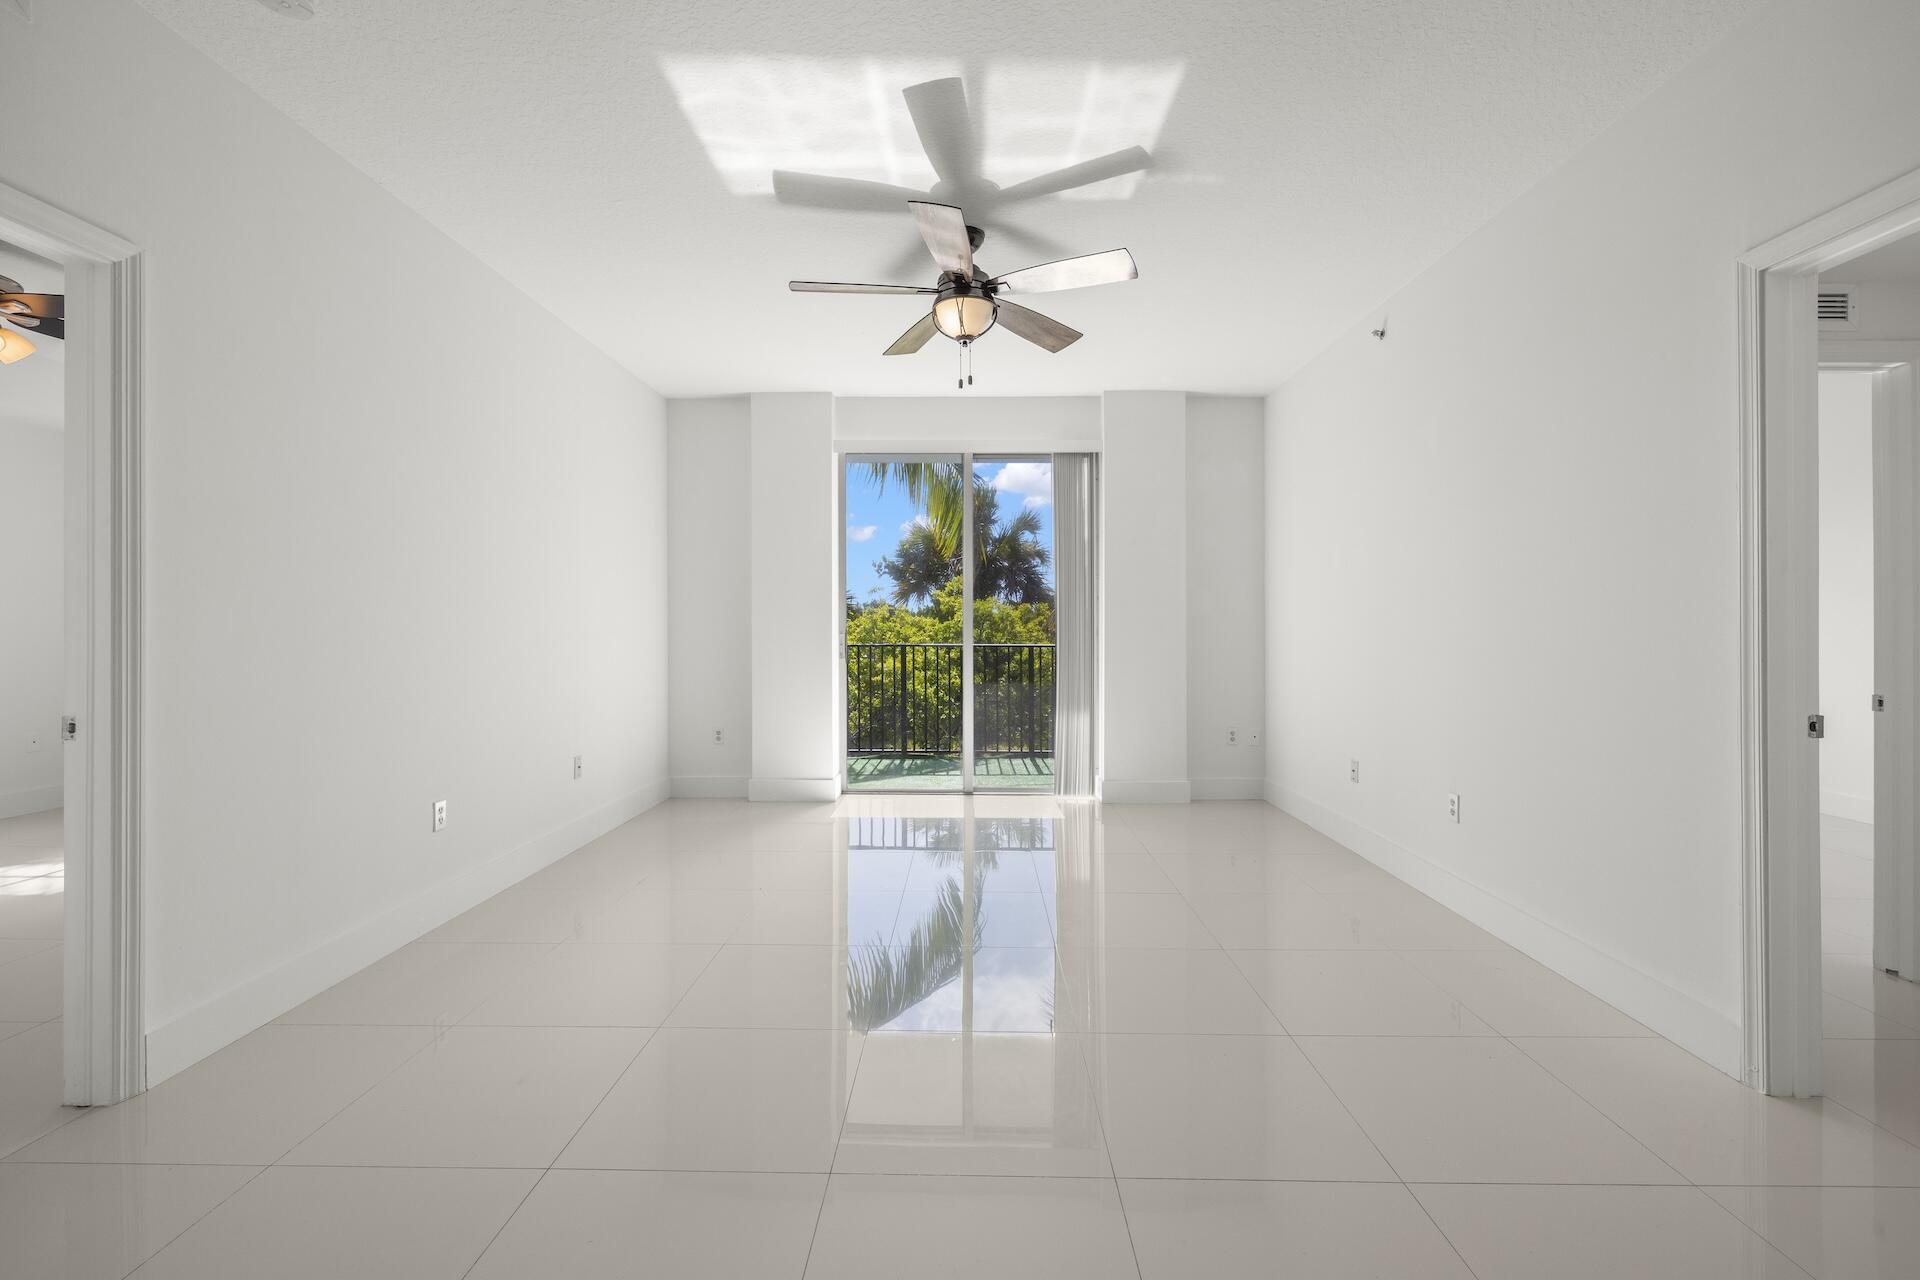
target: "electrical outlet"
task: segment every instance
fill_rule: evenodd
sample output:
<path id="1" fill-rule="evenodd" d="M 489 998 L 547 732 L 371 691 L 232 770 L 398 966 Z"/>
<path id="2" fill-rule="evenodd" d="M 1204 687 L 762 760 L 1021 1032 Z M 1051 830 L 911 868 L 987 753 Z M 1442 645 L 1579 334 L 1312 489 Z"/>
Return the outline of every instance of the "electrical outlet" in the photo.
<path id="1" fill-rule="evenodd" d="M 724 745 L 724 730 L 716 727 L 713 731 L 713 741 L 714 745 Z"/>
<path id="2" fill-rule="evenodd" d="M 1450 820 L 1457 824 L 1460 820 L 1460 795 L 1452 792 L 1448 797 L 1448 813 Z"/>
<path id="3" fill-rule="evenodd" d="M 1358 759 L 1350 759 L 1350 781 L 1357 784 L 1360 779 L 1360 765 Z"/>
<path id="4" fill-rule="evenodd" d="M 433 808 L 433 831 L 438 832 L 444 829 L 447 824 L 447 801 L 441 800 L 435 802 Z"/>
<path id="5" fill-rule="evenodd" d="M 1239 745 L 1238 732 L 1236 728 L 1228 728 L 1226 731 L 1226 743 L 1230 746 L 1235 746 Z"/>
<path id="6" fill-rule="evenodd" d="M 575 755 L 572 759 L 572 776 L 575 780 L 579 780 L 583 774 L 583 758 L 579 755 Z"/>

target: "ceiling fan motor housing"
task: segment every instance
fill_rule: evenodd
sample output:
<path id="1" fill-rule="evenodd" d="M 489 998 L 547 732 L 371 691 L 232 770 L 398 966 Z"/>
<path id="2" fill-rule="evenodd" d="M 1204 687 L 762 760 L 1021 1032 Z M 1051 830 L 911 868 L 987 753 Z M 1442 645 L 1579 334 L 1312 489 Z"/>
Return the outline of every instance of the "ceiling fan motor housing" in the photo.
<path id="1" fill-rule="evenodd" d="M 982 281 L 969 280 L 954 273 L 947 273 L 942 276 L 939 292 L 933 305 L 932 313 L 935 325 L 942 334 L 956 341 L 971 342 L 992 328 L 998 315 L 990 287 Z"/>

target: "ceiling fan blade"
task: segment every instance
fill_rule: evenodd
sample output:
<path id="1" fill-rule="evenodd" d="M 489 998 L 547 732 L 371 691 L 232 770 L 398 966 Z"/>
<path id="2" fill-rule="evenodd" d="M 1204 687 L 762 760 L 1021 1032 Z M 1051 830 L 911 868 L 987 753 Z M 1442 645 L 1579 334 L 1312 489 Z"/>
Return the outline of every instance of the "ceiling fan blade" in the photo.
<path id="1" fill-rule="evenodd" d="M 775 170 L 773 176 L 774 194 L 779 201 L 787 204 L 842 210 L 886 212 L 897 212 L 902 202 L 926 198 L 926 193 L 909 188 L 875 181 Z"/>
<path id="2" fill-rule="evenodd" d="M 907 87 L 903 93 L 920 142 L 937 175 L 944 181 L 965 186 L 973 183 L 981 171 L 977 143 L 962 81 L 958 78 L 944 78 Z"/>
<path id="3" fill-rule="evenodd" d="M 1010 302 L 1000 301 L 995 305 L 999 325 L 1051 352 L 1058 352 L 1083 337 L 1079 331 L 1040 313 Z"/>
<path id="4" fill-rule="evenodd" d="M 30 315 L 41 318 L 60 318 L 64 316 L 64 295 L 21 292 L 17 290 L 0 290 L 0 311 Z"/>
<path id="5" fill-rule="evenodd" d="M 19 282 L 0 274 L 0 294 L 21 292 L 23 287 Z"/>
<path id="6" fill-rule="evenodd" d="M 972 280 L 973 270 L 971 242 L 962 210 L 954 206 L 923 201 L 910 201 L 909 205 L 921 235 L 933 259 L 943 271 L 950 271 Z"/>
<path id="7" fill-rule="evenodd" d="M 1141 147 L 1136 146 L 1085 161 L 1003 188 L 998 197 L 1003 202 L 1026 200 L 1077 188 L 1101 181 L 1148 169 L 1154 164 L 1152 155 Z"/>
<path id="8" fill-rule="evenodd" d="M 939 291 L 930 287 L 906 285 L 803 281 L 789 281 L 789 289 L 794 292 L 897 295 L 910 294 L 931 294 Z"/>
<path id="9" fill-rule="evenodd" d="M 917 352 L 929 341 L 936 331 L 936 326 L 930 310 L 895 341 L 883 354 L 889 356 L 909 354 Z"/>
<path id="10" fill-rule="evenodd" d="M 1137 268 L 1128 250 L 1121 248 L 1032 266 L 1009 273 L 989 282 L 998 292 L 1024 294 L 1058 291 L 1137 279 Z"/>
<path id="11" fill-rule="evenodd" d="M 64 340 L 64 319 L 60 317 L 33 317 L 0 313 L 0 319 L 16 325 L 21 333 Z"/>

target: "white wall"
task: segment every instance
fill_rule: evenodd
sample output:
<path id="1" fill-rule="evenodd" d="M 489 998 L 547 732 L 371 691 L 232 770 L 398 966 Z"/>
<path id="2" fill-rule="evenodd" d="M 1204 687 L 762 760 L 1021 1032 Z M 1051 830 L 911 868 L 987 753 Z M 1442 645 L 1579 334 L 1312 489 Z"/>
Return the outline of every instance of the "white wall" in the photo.
<path id="1" fill-rule="evenodd" d="M 150 301 L 146 339 L 145 987 L 150 1079 L 159 1079 L 637 811 L 664 793 L 667 770 L 663 407 L 659 397 L 133 5 L 84 0 L 35 6 L 31 25 L 0 16 L 0 78 L 16 101 L 55 105 L 0 133 L 0 179 L 126 236 L 145 250 Z M 450 829 L 430 832 L 430 806 L 448 800 Z"/>
<path id="2" fill-rule="evenodd" d="M 1101 452 L 1107 536 L 1105 596 L 1109 705 L 1102 719 L 1109 796 L 1133 800 L 1260 795 L 1265 751 L 1248 739 L 1261 728 L 1264 703 L 1262 406 L 1258 399 L 1121 392 L 1104 398 L 864 397 L 777 396 L 669 402 L 673 655 L 673 773 L 675 794 L 813 798 L 830 794 L 840 767 L 835 619 L 834 451 Z M 742 476 L 750 486 L 749 512 L 739 512 Z M 1241 730 L 1242 746 L 1224 744 L 1228 726 Z M 725 727 L 727 742 L 713 745 L 713 728 Z M 1200 748 L 1188 753 L 1189 726 Z"/>
<path id="3" fill-rule="evenodd" d="M 1193 799 L 1258 799 L 1264 792 L 1265 655 L 1264 404 L 1259 398 L 1192 396 L 1187 397 L 1186 507 L 1187 511 L 1187 748 Z M 1237 745 L 1227 743 L 1228 729 L 1236 731 Z"/>
<path id="4" fill-rule="evenodd" d="M 750 396 L 749 457 L 752 727 L 750 799 L 769 801 L 832 800 L 838 796 L 842 746 L 838 653 L 841 594 L 838 588 L 833 396 L 822 393 L 782 393 Z"/>
<path id="5" fill-rule="evenodd" d="M 936 397 L 840 397 L 835 399 L 835 442 L 843 451 L 959 451 L 970 449 L 979 453 L 1060 452 L 1098 451 L 1101 446 L 1100 400 L 1096 397 L 996 397 L 967 394 Z"/>
<path id="6" fill-rule="evenodd" d="M 1864 822 L 1873 822 L 1874 745 L 1875 715 L 1869 707 L 1874 688 L 1874 585 L 1872 425 L 1873 373 L 1823 371 L 1819 377 L 1819 666 L 1820 708 L 1826 717 L 1826 739 L 1819 745 L 1821 812 Z"/>
<path id="7" fill-rule="evenodd" d="M 1270 398 L 1267 464 L 1269 795 L 1726 1070 L 1739 1068 L 1741 885 L 1737 388 L 1734 258 L 1751 246 L 1919 165 L 1920 78 L 1911 73 L 1920 9 L 1898 0 L 1776 5 L 1674 80 L 1378 310 L 1392 319 L 1386 342 L 1369 337 L 1370 316 Z M 1462 824 L 1447 821 L 1447 793 L 1463 794 Z M 1361 784 L 1347 781 L 1348 757 L 1362 760 Z"/>
<path id="8" fill-rule="evenodd" d="M 0 627 L 0 818 L 41 811 L 61 804 L 63 752 L 59 732 L 63 692 L 63 433 L 54 425 L 14 420 L 0 411 L 0 612 L 7 620 Z"/>
<path id="9" fill-rule="evenodd" d="M 1101 796 L 1116 803 L 1185 803 L 1190 797 L 1188 742 L 1188 578 L 1187 473 L 1188 397 L 1180 391 L 1117 391 L 1104 394 L 1102 474 L 1103 498 L 1100 607 L 1104 702 L 1097 722 L 1101 739 Z"/>
<path id="10" fill-rule="evenodd" d="M 1875 278 L 1869 269 L 1843 264 L 1822 277 L 1823 284 L 1829 281 L 1854 284 L 1854 330 L 1822 328 L 1819 339 L 1822 343 L 1875 340 L 1912 340 L 1920 337 L 1920 286 L 1904 281 Z"/>
<path id="11" fill-rule="evenodd" d="M 745 396 L 667 401 L 670 667 L 670 751 L 673 794 L 687 797 L 746 796 L 752 766 L 751 533 L 753 513 L 741 499 L 750 472 L 749 401 Z"/>

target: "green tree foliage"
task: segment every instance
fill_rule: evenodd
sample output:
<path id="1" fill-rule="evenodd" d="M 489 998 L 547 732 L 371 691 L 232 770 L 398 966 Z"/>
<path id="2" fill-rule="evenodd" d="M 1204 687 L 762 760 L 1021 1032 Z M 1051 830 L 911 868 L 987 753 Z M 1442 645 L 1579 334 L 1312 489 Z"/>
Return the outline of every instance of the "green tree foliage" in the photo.
<path id="1" fill-rule="evenodd" d="M 963 636 L 962 583 L 956 575 L 936 587 L 928 607 L 917 611 L 892 603 L 848 604 L 847 639 L 849 644 L 918 643 L 959 644 Z M 975 641 L 981 644 L 1053 644 L 1055 636 L 1052 602 L 1014 603 L 998 599 L 975 600 L 974 617 Z"/>
<path id="2" fill-rule="evenodd" d="M 848 727 L 850 748 L 916 753 L 956 751 L 960 740 L 962 673 L 962 583 L 956 576 L 936 590 L 929 608 L 918 611 L 887 603 L 848 607 Z M 1055 621 L 1050 603 L 1026 604 L 993 599 L 974 602 L 976 737 L 982 751 L 1011 751 L 1030 740 L 1039 748 L 1052 742 Z M 939 646 L 923 648 L 864 648 L 863 646 Z M 1038 649 L 996 648 L 1031 645 Z"/>

